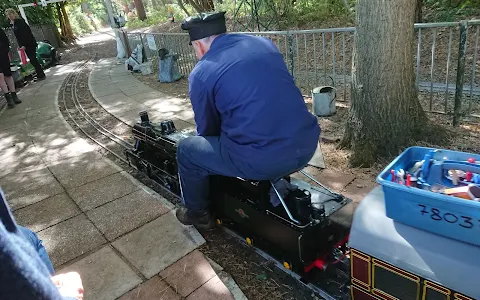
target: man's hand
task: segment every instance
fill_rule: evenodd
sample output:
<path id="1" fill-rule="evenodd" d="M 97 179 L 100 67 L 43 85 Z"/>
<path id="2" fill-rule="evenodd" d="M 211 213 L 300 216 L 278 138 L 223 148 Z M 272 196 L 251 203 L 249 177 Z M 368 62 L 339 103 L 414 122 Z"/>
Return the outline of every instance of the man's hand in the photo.
<path id="1" fill-rule="evenodd" d="M 79 274 L 76 272 L 71 272 L 64 274 L 60 274 L 52 277 L 52 280 L 59 290 L 62 296 L 69 297 L 73 297 L 79 300 L 83 300 L 84 292 L 82 281 Z"/>

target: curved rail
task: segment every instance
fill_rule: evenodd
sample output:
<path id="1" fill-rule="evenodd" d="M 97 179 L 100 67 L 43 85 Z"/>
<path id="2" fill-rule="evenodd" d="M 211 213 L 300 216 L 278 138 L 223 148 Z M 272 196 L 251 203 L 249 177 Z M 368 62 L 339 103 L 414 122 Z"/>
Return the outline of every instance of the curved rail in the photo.
<path id="1" fill-rule="evenodd" d="M 82 70 L 85 69 L 89 62 L 93 61 L 96 56 L 96 52 L 90 59 L 85 61 L 75 68 L 74 72 L 70 73 L 66 78 L 63 85 L 62 90 L 63 103 L 65 110 L 72 121 L 78 128 L 80 130 L 89 138 L 100 146 L 125 163 L 128 164 L 127 160 L 110 149 L 105 145 L 93 137 L 83 128 L 82 128 L 71 114 L 66 102 L 66 95 L 67 87 L 69 86 L 68 82 L 73 79 L 73 83 L 74 84 L 70 83 L 72 90 L 72 99 L 78 111 L 78 107 L 75 101 L 78 101 L 76 91 L 74 93 L 73 91 L 76 90 L 76 85 L 78 81 L 78 77 L 80 76 Z M 101 132 L 97 127 L 92 125 L 95 129 Z M 84 111 L 87 116 L 89 114 Z M 97 123 L 100 127 L 104 127 L 103 126 L 102 126 Z M 115 140 L 111 137 L 107 136 L 113 140 Z M 92 124 L 91 122 L 88 123 Z"/>

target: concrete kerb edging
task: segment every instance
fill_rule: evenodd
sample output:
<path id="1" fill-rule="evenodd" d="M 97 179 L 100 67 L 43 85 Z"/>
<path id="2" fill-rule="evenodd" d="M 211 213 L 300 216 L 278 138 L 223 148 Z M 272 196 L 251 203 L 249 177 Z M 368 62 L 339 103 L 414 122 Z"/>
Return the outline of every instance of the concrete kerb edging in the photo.
<path id="1" fill-rule="evenodd" d="M 89 75 L 88 78 L 87 82 L 88 88 L 92 96 L 99 105 L 108 112 L 108 110 L 101 101 L 97 101 L 100 97 L 96 95 L 92 88 L 92 77 L 91 75 L 96 68 L 95 66 L 92 71 Z M 110 74 L 107 75 L 111 81 L 111 78 Z M 110 70 L 111 68 L 111 63 L 109 69 Z M 113 81 L 112 82 L 112 84 L 115 84 Z M 120 89 L 119 91 L 123 93 Z"/>
<path id="2" fill-rule="evenodd" d="M 210 258 L 206 255 L 205 256 L 205 257 L 212 267 L 212 268 L 220 279 L 225 285 L 232 294 L 235 300 L 248 300 L 248 299 L 244 294 L 243 292 L 238 286 L 234 280 L 229 273 L 225 272 L 223 268 Z"/>
<path id="3" fill-rule="evenodd" d="M 223 268 L 214 261 L 205 255 L 205 256 L 220 279 L 225 285 L 232 294 L 235 300 L 248 300 L 248 299 L 232 277 L 227 272 L 223 271 Z M 198 245 L 202 245 L 206 242 L 202 235 L 192 226 L 182 226 L 187 230 L 194 240 Z M 156 192 L 151 189 L 140 182 L 128 173 L 124 171 L 120 172 L 126 177 L 132 181 L 136 186 L 153 195 L 159 196 Z M 108 108 L 105 108 L 92 91 L 92 82 L 91 75 L 93 71 L 88 75 L 88 86 L 92 96 L 98 104 L 108 112 Z M 161 202 L 169 207 L 174 207 L 174 205 L 167 200 L 162 197 L 159 197 Z M 177 210 L 172 210 L 173 214 Z M 112 77 L 108 75 L 110 78 Z"/>

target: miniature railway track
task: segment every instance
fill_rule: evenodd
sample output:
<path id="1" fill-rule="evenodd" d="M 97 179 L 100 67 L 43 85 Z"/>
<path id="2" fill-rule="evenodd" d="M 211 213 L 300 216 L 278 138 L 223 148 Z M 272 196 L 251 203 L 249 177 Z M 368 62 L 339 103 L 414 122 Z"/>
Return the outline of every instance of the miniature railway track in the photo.
<path id="1" fill-rule="evenodd" d="M 79 95 L 79 91 L 81 87 L 80 79 L 89 74 L 88 66 L 96 60 L 96 53 L 90 59 L 82 62 L 73 72 L 68 75 L 64 81 L 61 89 L 59 103 L 60 109 L 69 123 L 80 130 L 85 136 L 105 150 L 107 156 L 112 155 L 116 161 L 121 163 L 124 169 L 136 173 L 136 178 L 146 185 L 152 188 L 168 200 L 174 204 L 180 203 L 179 197 L 175 194 L 160 184 L 145 176 L 134 166 L 129 163 L 124 154 L 124 149 L 134 148 L 133 139 L 131 135 L 132 126 L 118 119 L 109 113 L 95 101 L 89 92 L 85 95 Z M 261 250 L 254 248 L 256 253 L 265 259 L 274 263 L 277 267 L 293 277 L 296 281 L 309 290 L 315 293 L 324 299 L 332 300 L 336 299 L 319 287 L 311 283 L 306 283 L 296 274 L 284 268 L 282 264 Z M 245 240 L 230 230 L 222 227 L 226 233 L 236 238 L 245 245 Z M 107 123 L 116 124 L 116 130 L 110 129 L 100 123 Z M 94 115 L 95 109 L 100 110 L 101 114 Z"/>
<path id="2" fill-rule="evenodd" d="M 122 152 L 118 151 L 118 149 L 112 150 L 113 147 L 107 145 L 114 143 L 122 147 L 133 147 L 133 144 L 130 143 L 111 131 L 107 129 L 97 121 L 95 117 L 91 115 L 88 111 L 93 109 L 94 103 L 89 103 L 78 96 L 78 86 L 80 77 L 85 74 L 88 66 L 96 57 L 95 54 L 91 59 L 82 63 L 76 68 L 74 72 L 70 73 L 65 80 L 62 87 L 62 102 L 64 111 L 66 112 L 71 122 L 91 140 L 107 151 L 118 159 L 124 163 L 128 164 L 128 161 L 124 157 Z"/>
<path id="3" fill-rule="evenodd" d="M 0 114 L 3 113 L 4 110 L 6 109 L 7 105 L 6 99 L 3 97 L 1 98 L 0 99 Z"/>
<path id="4" fill-rule="evenodd" d="M 61 99 L 59 102 L 60 108 L 64 113 L 72 125 L 77 128 L 90 140 L 101 147 L 105 151 L 107 156 L 112 155 L 117 162 L 121 162 L 124 169 L 129 168 L 138 171 L 137 168 L 129 163 L 124 154 L 124 149 L 130 149 L 134 147 L 133 140 L 131 133 L 132 127 L 109 113 L 95 101 L 89 92 L 84 96 L 79 96 L 78 90 L 82 88 L 80 82 L 81 76 L 88 76 L 89 72 L 88 67 L 96 58 L 95 53 L 90 59 L 83 62 L 71 73 L 65 79 L 61 89 Z M 175 204 L 180 202 L 177 195 L 176 195 L 161 185 L 152 180 L 148 179 L 148 186 L 154 185 L 156 190 L 160 189 L 163 196 Z M 113 124 L 116 128 L 115 130 L 109 129 L 102 123 Z M 97 117 L 91 113 L 97 109 L 101 113 L 96 113 Z M 122 132 L 123 137 L 114 131 Z M 144 178 L 142 178 L 141 182 L 146 183 Z"/>

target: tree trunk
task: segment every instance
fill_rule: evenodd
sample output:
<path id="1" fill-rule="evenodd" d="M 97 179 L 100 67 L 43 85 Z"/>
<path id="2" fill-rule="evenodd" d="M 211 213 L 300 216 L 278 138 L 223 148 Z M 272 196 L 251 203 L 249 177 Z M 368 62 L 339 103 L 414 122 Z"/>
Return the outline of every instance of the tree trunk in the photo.
<path id="1" fill-rule="evenodd" d="M 203 6 L 206 10 L 207 11 L 214 11 L 215 9 L 213 0 L 202 0 L 203 4 Z"/>
<path id="2" fill-rule="evenodd" d="M 186 0 L 195 10 L 197 13 L 201 13 L 203 10 L 201 6 L 199 6 L 199 4 L 193 0 Z"/>
<path id="3" fill-rule="evenodd" d="M 185 7 L 182 1 L 183 0 L 177 0 L 177 2 L 180 8 L 185 12 L 187 16 L 191 16 L 191 15 Z"/>
<path id="4" fill-rule="evenodd" d="M 67 38 L 70 40 L 75 40 L 76 38 L 73 33 L 69 19 L 68 15 L 66 12 L 65 6 L 65 2 L 62 2 L 60 5 L 62 13 L 63 18 L 64 20 L 64 24 L 66 32 Z"/>
<path id="5" fill-rule="evenodd" d="M 66 35 L 65 30 L 65 25 L 63 19 L 62 13 L 61 12 L 60 3 L 56 3 L 55 5 L 56 5 L 57 14 L 59 19 L 61 34 L 63 38 Z"/>
<path id="6" fill-rule="evenodd" d="M 422 136 L 422 128 L 427 127 L 427 117 L 418 100 L 415 84 L 414 61 L 414 36 L 415 0 L 397 0 L 393 1 L 373 0 L 358 0 L 356 7 L 356 28 L 352 70 L 352 98 L 345 133 L 342 142 L 342 146 L 352 149 L 350 160 L 351 166 L 370 166 L 378 157 L 398 154 L 399 149 Z"/>
<path id="7" fill-rule="evenodd" d="M 421 23 L 422 21 L 422 6 L 423 8 L 422 0 L 416 0 L 415 18 L 415 23 Z"/>
<path id="8" fill-rule="evenodd" d="M 136 10 L 138 18 L 143 21 L 144 20 L 147 18 L 146 15 L 144 5 L 142 0 L 134 0 Z"/>
<path id="9" fill-rule="evenodd" d="M 75 40 L 76 38 L 73 33 L 73 31 L 70 24 L 68 16 L 65 9 L 65 2 L 61 2 L 63 3 L 56 3 L 57 14 L 58 14 L 61 32 L 62 40 L 67 43 L 69 43 Z"/>
<path id="10" fill-rule="evenodd" d="M 188 0 L 189 4 L 191 4 L 194 9 L 199 13 L 214 11 L 215 9 L 214 5 L 213 0 Z"/>

